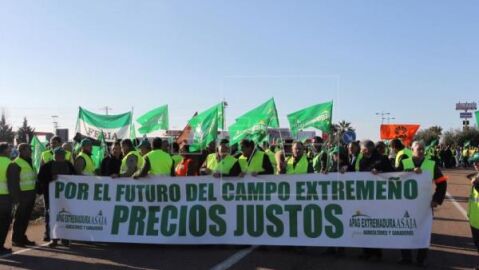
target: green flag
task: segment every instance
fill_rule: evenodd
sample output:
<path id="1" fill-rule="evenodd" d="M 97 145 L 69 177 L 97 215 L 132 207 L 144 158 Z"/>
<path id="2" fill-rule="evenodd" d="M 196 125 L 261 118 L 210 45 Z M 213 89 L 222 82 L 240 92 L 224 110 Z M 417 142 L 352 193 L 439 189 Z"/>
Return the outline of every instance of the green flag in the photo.
<path id="1" fill-rule="evenodd" d="M 479 129 L 479 111 L 476 111 L 475 113 L 476 123 L 476 124 Z"/>
<path id="2" fill-rule="evenodd" d="M 330 132 L 331 128 L 332 119 L 332 115 L 333 101 L 328 102 L 308 107 L 290 114 L 287 116 L 289 121 L 291 130 L 292 136 L 296 136 L 299 131 L 305 128 L 312 127 L 316 128 L 325 132 Z"/>
<path id="3" fill-rule="evenodd" d="M 32 148 L 32 158 L 33 166 L 37 173 L 39 171 L 41 163 L 41 156 L 42 152 L 46 150 L 46 147 L 39 141 L 38 137 L 34 135 L 30 143 L 30 144 Z"/>
<path id="4" fill-rule="evenodd" d="M 80 107 L 78 117 L 76 128 L 76 132 L 81 134 L 90 138 L 96 138 L 99 136 L 100 132 L 104 132 L 106 141 L 112 141 L 119 139 L 128 138 L 129 133 L 132 122 L 132 112 L 128 112 L 123 114 L 113 115 L 102 115 L 93 113 L 85 109 Z"/>
<path id="5" fill-rule="evenodd" d="M 190 151 L 197 151 L 205 148 L 209 143 L 217 139 L 218 123 L 218 105 L 215 105 L 207 110 L 198 114 L 190 120 L 188 124 L 191 128 L 191 132 L 193 133 L 193 141 L 190 147 Z"/>
<path id="6" fill-rule="evenodd" d="M 169 130 L 168 104 L 163 106 L 159 107 L 148 112 L 138 118 L 137 121 L 141 126 L 138 130 L 140 134 L 146 134 L 158 130 Z"/>
<path id="7" fill-rule="evenodd" d="M 236 119 L 236 122 L 229 127 L 230 141 L 231 145 L 239 142 L 243 139 L 248 139 L 252 140 L 257 143 L 261 142 L 266 138 L 267 134 L 267 127 L 279 128 L 279 123 L 276 106 L 273 98 L 244 114 Z"/>
<path id="8" fill-rule="evenodd" d="M 100 143 L 100 146 L 98 146 L 94 145 L 92 148 L 92 159 L 95 166 L 95 168 L 100 168 L 102 160 L 104 159 L 105 154 L 107 151 L 107 145 L 105 139 L 104 133 L 102 131 L 97 139 Z"/>
<path id="9" fill-rule="evenodd" d="M 222 102 L 216 105 L 218 109 L 218 129 L 224 129 L 224 110 L 225 102 Z"/>
<path id="10" fill-rule="evenodd" d="M 266 127 L 279 128 L 279 122 L 275 102 L 273 97 L 271 99 L 244 114 L 236 119 L 236 122 L 244 126 L 249 126 L 254 125 L 260 122 L 262 122 Z"/>

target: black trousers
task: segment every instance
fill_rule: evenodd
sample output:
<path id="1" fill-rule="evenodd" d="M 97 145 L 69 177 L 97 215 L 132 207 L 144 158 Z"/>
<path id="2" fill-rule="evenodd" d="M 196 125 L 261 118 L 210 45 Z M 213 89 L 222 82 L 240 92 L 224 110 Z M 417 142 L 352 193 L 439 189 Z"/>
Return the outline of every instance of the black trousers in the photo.
<path id="1" fill-rule="evenodd" d="M 475 245 L 478 252 L 479 252 L 479 229 L 477 229 L 471 226 L 471 231 L 473 239 L 473 241 Z"/>
<path id="2" fill-rule="evenodd" d="M 12 202 L 10 196 L 6 195 L 0 195 L 0 249 L 4 244 L 9 230 L 10 224 L 12 220 Z"/>
<path id="3" fill-rule="evenodd" d="M 50 210 L 49 199 L 48 194 L 43 193 L 45 194 L 43 195 L 44 199 L 44 203 L 45 207 L 44 213 L 45 225 L 45 230 L 44 237 L 46 238 L 50 238 L 50 224 L 49 226 L 50 218 Z"/>
<path id="4" fill-rule="evenodd" d="M 36 196 L 36 191 L 35 190 L 31 191 L 21 191 L 19 201 L 16 206 L 15 215 L 14 214 L 15 219 L 14 221 L 13 228 L 12 241 L 20 243 L 27 240 L 26 233 L 27 227 L 28 229 L 29 222 L 34 205 Z"/>
<path id="5" fill-rule="evenodd" d="M 428 253 L 428 249 L 418 249 L 417 251 L 416 260 L 418 263 L 422 263 L 426 260 Z M 407 250 L 401 250 L 402 259 L 412 261 L 412 254 L 413 250 L 409 249 Z"/>

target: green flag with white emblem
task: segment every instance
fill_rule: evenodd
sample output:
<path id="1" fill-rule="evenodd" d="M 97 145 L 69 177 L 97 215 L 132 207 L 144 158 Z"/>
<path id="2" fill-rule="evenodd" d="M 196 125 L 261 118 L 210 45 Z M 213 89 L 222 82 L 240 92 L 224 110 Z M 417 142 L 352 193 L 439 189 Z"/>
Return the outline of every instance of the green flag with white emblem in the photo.
<path id="1" fill-rule="evenodd" d="M 191 119 L 188 124 L 191 128 L 191 132 L 193 133 L 193 141 L 190 147 L 190 151 L 196 151 L 204 149 L 209 143 L 217 139 L 218 125 L 218 105 L 216 105 L 200 113 Z"/>
<path id="2" fill-rule="evenodd" d="M 332 123 L 332 115 L 333 101 L 328 102 L 308 107 L 290 114 L 287 117 L 290 124 L 291 133 L 293 137 L 297 135 L 300 130 L 311 127 L 318 129 L 324 132 L 330 132 Z"/>
<path id="3" fill-rule="evenodd" d="M 137 122 L 142 126 L 137 130 L 141 134 L 145 134 L 150 133 L 154 131 L 161 130 L 169 130 L 169 126 L 168 105 L 165 105 L 154 109 L 144 114 L 137 119 Z"/>
<path id="4" fill-rule="evenodd" d="M 273 98 L 255 108 L 249 111 L 236 119 L 236 122 L 229 127 L 230 139 L 230 143 L 233 144 L 240 142 L 243 139 L 249 139 L 254 141 L 258 143 L 265 139 L 267 135 L 267 127 L 277 128 L 279 127 L 279 123 L 276 106 Z"/>

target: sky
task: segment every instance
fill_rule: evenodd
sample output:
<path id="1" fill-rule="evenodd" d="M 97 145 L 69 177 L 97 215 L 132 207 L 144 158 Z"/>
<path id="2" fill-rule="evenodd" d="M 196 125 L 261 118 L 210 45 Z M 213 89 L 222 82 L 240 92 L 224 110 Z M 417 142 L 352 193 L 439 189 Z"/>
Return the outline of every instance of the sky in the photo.
<path id="1" fill-rule="evenodd" d="M 182 129 L 194 112 L 204 110 L 223 100 L 227 100 L 226 121 L 228 126 L 238 116 L 272 97 L 276 100 L 281 126 L 288 127 L 286 115 L 303 108 L 330 100 L 334 101 L 333 122 L 344 120 L 352 123 L 360 138 L 379 139 L 380 112 L 391 113 L 391 123 L 416 123 L 425 128 L 438 124 L 445 129 L 460 128 L 462 123 L 455 108 L 456 101 L 479 102 L 479 1 L 407 0 L 322 0 L 302 1 L 250 0 L 232 1 L 188 0 L 182 1 L 124 0 L 46 1 L 0 0 L 0 109 L 6 113 L 7 121 L 15 127 L 21 126 L 24 116 L 37 131 L 53 131 L 52 115 L 57 115 L 60 128 L 69 128 L 72 137 L 79 105 L 99 114 L 103 106 L 111 107 L 110 114 L 122 113 L 133 109 L 135 118 L 155 107 L 169 104 L 170 129 Z"/>

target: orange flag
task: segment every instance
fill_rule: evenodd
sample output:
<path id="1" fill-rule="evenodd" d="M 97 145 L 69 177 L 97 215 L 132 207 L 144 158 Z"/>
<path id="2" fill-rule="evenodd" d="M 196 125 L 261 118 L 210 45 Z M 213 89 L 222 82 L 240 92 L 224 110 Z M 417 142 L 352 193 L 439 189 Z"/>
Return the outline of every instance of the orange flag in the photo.
<path id="1" fill-rule="evenodd" d="M 380 135 L 381 139 L 386 140 L 394 139 L 397 138 L 401 139 L 404 144 L 408 146 L 412 143 L 414 136 L 416 133 L 420 126 L 421 125 L 409 124 L 386 124 L 388 125 L 383 124 L 380 128 Z"/>

